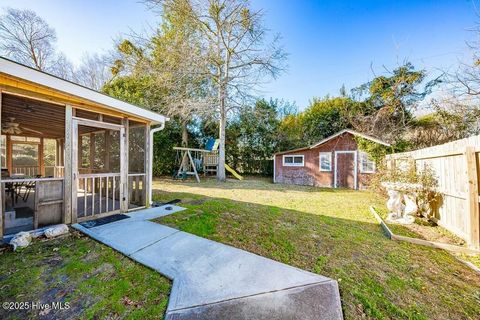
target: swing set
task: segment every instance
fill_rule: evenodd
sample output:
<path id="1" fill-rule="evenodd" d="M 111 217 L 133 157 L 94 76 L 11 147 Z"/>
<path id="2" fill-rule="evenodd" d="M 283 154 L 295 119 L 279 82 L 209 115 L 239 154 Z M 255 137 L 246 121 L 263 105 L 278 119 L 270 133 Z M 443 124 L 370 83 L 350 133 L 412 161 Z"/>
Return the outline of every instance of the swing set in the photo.
<path id="1" fill-rule="evenodd" d="M 203 173 L 205 177 L 210 173 L 217 174 L 218 170 L 218 165 L 219 159 L 218 155 L 219 139 L 210 138 L 207 142 L 204 149 L 191 148 L 185 147 L 175 147 L 172 149 L 176 150 L 176 166 L 179 169 L 174 171 L 173 175 L 173 179 L 180 179 L 184 180 L 189 176 L 194 176 L 199 184 L 200 180 L 199 173 Z M 238 180 L 243 180 L 243 177 L 225 163 L 225 169 L 234 175 Z"/>

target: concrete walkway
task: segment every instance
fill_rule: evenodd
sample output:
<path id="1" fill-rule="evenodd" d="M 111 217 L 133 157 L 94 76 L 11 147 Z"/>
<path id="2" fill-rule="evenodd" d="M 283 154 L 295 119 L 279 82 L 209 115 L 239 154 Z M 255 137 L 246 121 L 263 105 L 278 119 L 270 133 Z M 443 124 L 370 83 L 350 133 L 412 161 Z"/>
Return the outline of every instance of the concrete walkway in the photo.
<path id="1" fill-rule="evenodd" d="M 328 319 L 342 319 L 342 314 L 337 281 L 296 268 L 241 250 L 152 222 L 148 220 L 183 210 L 177 206 L 169 206 L 173 210 L 167 210 L 163 207 L 147 209 L 129 214 L 130 218 L 88 229 L 78 224 L 72 226 L 78 230 L 126 255 L 132 259 L 157 271 L 174 281 L 165 319 Z"/>

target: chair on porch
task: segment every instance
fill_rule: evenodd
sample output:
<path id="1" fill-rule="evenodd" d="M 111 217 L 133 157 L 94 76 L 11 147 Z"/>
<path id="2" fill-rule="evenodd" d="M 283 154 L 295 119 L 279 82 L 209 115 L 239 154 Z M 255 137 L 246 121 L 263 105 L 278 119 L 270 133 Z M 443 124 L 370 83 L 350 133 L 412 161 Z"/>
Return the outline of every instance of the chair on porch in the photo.
<path id="1" fill-rule="evenodd" d="M 24 201 L 22 202 L 27 202 L 31 191 L 35 189 L 36 184 L 33 180 L 32 182 L 29 182 L 20 186 L 18 191 L 17 194 L 17 203 L 18 201 L 18 197 L 22 197 L 20 198 Z M 42 178 L 42 175 L 36 175 L 35 178 Z M 22 193 L 22 189 L 26 189 L 25 190 L 22 196 L 21 192 Z"/>

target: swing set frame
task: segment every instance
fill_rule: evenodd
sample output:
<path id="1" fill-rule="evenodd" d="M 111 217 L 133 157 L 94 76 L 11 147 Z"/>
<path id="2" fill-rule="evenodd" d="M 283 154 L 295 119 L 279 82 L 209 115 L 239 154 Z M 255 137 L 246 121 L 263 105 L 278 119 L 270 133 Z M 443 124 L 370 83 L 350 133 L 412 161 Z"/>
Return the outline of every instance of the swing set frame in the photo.
<path id="1" fill-rule="evenodd" d="M 218 167 L 218 151 L 216 150 L 199 149 L 195 148 L 181 147 L 173 147 L 174 150 L 181 153 L 181 157 L 179 169 L 174 173 L 174 178 L 185 177 L 189 175 L 193 175 L 198 183 L 200 183 L 200 179 L 197 168 L 197 163 L 194 161 L 199 158 L 192 156 L 192 152 L 199 154 L 201 154 L 201 158 L 203 169 L 204 174 L 213 171 L 217 172 Z M 217 169 L 207 169 L 207 166 L 216 166 Z M 206 159 L 209 159 L 208 164 L 204 163 Z M 216 162 L 212 160 L 211 158 L 216 158 Z"/>

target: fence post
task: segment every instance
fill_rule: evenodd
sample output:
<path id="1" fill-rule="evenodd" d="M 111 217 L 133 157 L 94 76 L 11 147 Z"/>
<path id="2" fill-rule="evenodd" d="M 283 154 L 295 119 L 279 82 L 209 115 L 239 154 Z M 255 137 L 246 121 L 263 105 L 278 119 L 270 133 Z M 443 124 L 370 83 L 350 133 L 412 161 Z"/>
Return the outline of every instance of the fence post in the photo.
<path id="1" fill-rule="evenodd" d="M 467 147 L 465 151 L 465 155 L 467 168 L 468 190 L 467 201 L 467 205 L 469 216 L 469 223 L 470 227 L 469 234 L 469 246 L 470 246 L 476 249 L 480 249 L 480 225 L 479 202 L 477 163 L 475 149 L 471 147 Z"/>

